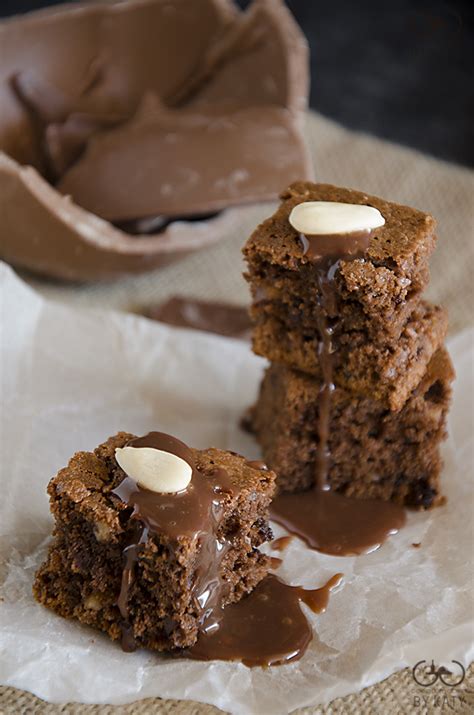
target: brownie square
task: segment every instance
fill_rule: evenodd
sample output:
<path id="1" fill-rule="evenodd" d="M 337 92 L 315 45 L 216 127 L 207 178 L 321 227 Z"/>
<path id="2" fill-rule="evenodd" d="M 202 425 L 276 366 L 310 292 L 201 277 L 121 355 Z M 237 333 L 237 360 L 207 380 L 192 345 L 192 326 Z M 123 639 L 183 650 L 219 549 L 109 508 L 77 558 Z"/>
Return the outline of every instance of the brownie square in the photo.
<path id="1" fill-rule="evenodd" d="M 429 279 L 428 260 L 435 243 L 435 222 L 432 217 L 420 211 L 359 192 L 324 184 L 298 182 L 291 185 L 282 196 L 283 201 L 274 215 L 262 223 L 248 240 L 243 250 L 248 266 L 246 277 L 250 284 L 253 300 L 251 315 L 255 325 L 253 346 L 256 353 L 319 377 L 318 346 L 321 340 L 318 318 L 323 303 L 327 323 L 330 328 L 333 354 L 341 369 L 336 376 L 336 383 L 360 393 L 380 386 L 378 398 L 386 398 L 392 409 L 399 409 L 422 375 L 431 356 L 441 344 L 446 330 L 446 318 L 439 309 L 421 303 L 421 293 Z M 318 266 L 305 255 L 300 235 L 289 222 L 289 214 L 296 205 L 306 201 L 330 201 L 369 205 L 379 209 L 386 223 L 372 232 L 366 253 L 351 260 L 339 260 L 330 285 L 333 300 L 324 302 L 318 282 Z M 391 393 L 399 391 L 398 376 L 403 371 L 407 376 L 405 394 L 401 391 L 397 399 Z"/>
<path id="2" fill-rule="evenodd" d="M 127 639 L 133 638 L 134 646 L 163 651 L 192 646 L 195 642 L 207 616 L 201 598 L 214 590 L 220 597 L 219 608 L 236 601 L 252 590 L 267 573 L 270 559 L 259 552 L 258 547 L 272 536 L 268 521 L 268 506 L 274 490 L 274 475 L 236 454 L 212 449 L 191 450 L 195 466 L 192 479 L 209 480 L 215 492 L 219 491 L 219 510 L 215 513 L 214 505 L 206 528 L 211 532 L 211 542 L 202 540 L 202 532 L 172 536 L 157 529 L 144 530 L 127 599 Z M 115 449 L 126 445 L 135 436 L 122 432 L 110 438 L 93 452 L 78 452 L 51 481 L 48 488 L 52 513 L 55 519 L 54 539 L 46 562 L 38 571 L 33 590 L 37 600 L 65 618 L 74 619 L 105 632 L 113 639 L 124 637 L 124 620 L 117 604 L 124 575 L 124 557 L 127 547 L 136 540 L 137 521 L 129 504 L 114 493 L 127 477 L 115 460 Z M 225 473 L 229 486 L 223 492 L 214 487 L 215 475 Z M 217 560 L 205 552 L 210 546 L 221 554 Z"/>
<path id="3" fill-rule="evenodd" d="M 439 447 L 446 434 L 445 425 L 454 373 L 448 353 L 440 348 L 432 358 L 422 379 L 400 412 L 395 414 L 371 396 L 357 397 L 340 388 L 333 392 L 329 434 L 330 463 L 328 481 L 332 489 L 352 497 L 384 499 L 419 509 L 426 509 L 442 503 L 439 480 L 442 463 Z M 309 489 L 314 483 L 316 466 L 319 382 L 305 374 L 274 364 L 268 368 L 262 383 L 258 400 L 251 413 L 251 426 L 261 447 L 264 460 L 277 474 L 278 492 L 291 492 Z"/>
<path id="4" fill-rule="evenodd" d="M 399 411 L 422 377 L 432 356 L 443 343 L 447 330 L 447 313 L 441 308 L 422 301 L 410 317 L 401 334 L 396 341 L 387 340 L 376 343 L 368 341 L 366 333 L 362 330 L 353 331 L 340 336 L 339 346 L 332 354 L 334 384 L 360 396 L 370 394 L 393 411 Z M 307 335 L 298 330 L 288 330 L 286 323 L 275 316 L 262 315 L 262 320 L 255 325 L 253 333 L 253 349 L 256 354 L 263 356 L 274 362 L 283 364 L 314 376 L 316 380 L 321 380 L 321 370 L 318 358 L 318 336 L 313 333 Z"/>
<path id="5" fill-rule="evenodd" d="M 385 225 L 373 231 L 364 257 L 351 261 L 341 260 L 334 277 L 335 298 L 334 315 L 338 320 L 335 336 L 353 330 L 365 330 L 369 340 L 377 340 L 381 332 L 396 338 L 401 332 L 411 311 L 416 307 L 419 296 L 429 281 L 428 259 L 435 245 L 435 220 L 429 215 L 418 210 L 386 201 L 361 192 L 329 185 L 306 182 L 295 182 L 281 195 L 282 202 L 275 214 L 260 224 L 248 240 L 243 250 L 248 266 L 247 279 L 251 285 L 254 301 L 253 315 L 257 321 L 263 311 L 287 321 L 289 329 L 297 326 L 308 332 L 317 330 L 315 315 L 320 298 L 314 265 L 305 253 L 300 236 L 288 221 L 291 210 L 300 203 L 307 201 L 329 201 L 369 205 L 379 210 L 385 219 Z"/>

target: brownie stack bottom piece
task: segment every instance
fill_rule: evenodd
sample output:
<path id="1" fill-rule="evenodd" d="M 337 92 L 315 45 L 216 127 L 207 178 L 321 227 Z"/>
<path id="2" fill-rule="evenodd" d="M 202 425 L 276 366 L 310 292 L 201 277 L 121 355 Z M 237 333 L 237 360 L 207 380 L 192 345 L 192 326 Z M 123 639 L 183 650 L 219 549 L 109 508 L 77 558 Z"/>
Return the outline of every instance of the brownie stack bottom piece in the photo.
<path id="1" fill-rule="evenodd" d="M 414 508 L 429 508 L 443 503 L 439 482 L 442 461 L 439 452 L 440 441 L 446 436 L 445 423 L 451 395 L 451 383 L 454 373 L 447 351 L 440 348 L 431 360 L 425 375 L 400 412 L 394 413 L 372 397 L 355 397 L 341 388 L 335 390 L 332 403 L 329 448 L 332 460 L 327 482 L 331 488 L 350 497 L 378 498 Z M 277 484 L 280 492 L 293 492 L 308 489 L 313 485 L 319 441 L 317 432 L 320 384 L 308 375 L 273 363 L 265 373 L 258 400 L 251 414 L 251 426 L 261 446 L 266 461 L 278 475 Z"/>

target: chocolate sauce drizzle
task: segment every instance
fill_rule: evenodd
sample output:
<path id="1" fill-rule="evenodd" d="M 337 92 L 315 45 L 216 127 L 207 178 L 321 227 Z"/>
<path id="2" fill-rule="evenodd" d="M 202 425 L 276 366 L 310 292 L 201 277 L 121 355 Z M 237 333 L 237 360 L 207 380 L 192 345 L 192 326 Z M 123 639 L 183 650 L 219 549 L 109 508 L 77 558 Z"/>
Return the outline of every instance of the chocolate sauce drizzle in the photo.
<path id="1" fill-rule="evenodd" d="M 270 569 L 272 570 L 276 570 L 282 565 L 283 561 L 284 560 L 278 557 L 269 557 L 270 561 Z"/>
<path id="2" fill-rule="evenodd" d="M 284 551 L 289 545 L 293 538 L 290 534 L 289 536 L 283 536 L 276 539 L 271 542 L 271 546 L 272 550 L 280 551 Z"/>
<path id="3" fill-rule="evenodd" d="M 150 534 L 159 533 L 173 540 L 183 537 L 190 537 L 199 541 L 199 553 L 198 564 L 191 589 L 195 604 L 199 613 L 200 628 L 204 631 L 216 628 L 222 613 L 221 604 L 225 597 L 228 586 L 219 576 L 221 562 L 230 547 L 226 540 L 219 540 L 216 535 L 218 526 L 223 514 L 223 503 L 227 495 L 234 493 L 235 489 L 226 471 L 220 468 L 205 476 L 198 471 L 195 465 L 192 451 L 181 441 L 164 433 L 152 432 L 145 436 L 131 440 L 126 446 L 133 447 L 151 447 L 172 453 L 186 461 L 193 469 L 191 481 L 186 490 L 175 494 L 154 493 L 141 487 L 128 476 L 111 492 L 133 509 L 130 519 L 136 521 L 136 526 L 133 530 L 130 542 L 123 551 L 123 569 L 121 587 L 117 602 L 122 618 L 122 649 L 129 651 L 135 648 L 133 629 L 129 621 L 129 601 L 140 556 Z"/>
<path id="4" fill-rule="evenodd" d="M 334 279 L 341 261 L 351 261 L 363 258 L 369 244 L 371 230 L 330 236 L 320 235 L 301 235 L 300 240 L 306 257 L 313 263 L 316 274 L 316 294 L 318 298 L 318 308 L 316 318 L 319 335 L 318 355 L 322 379 L 318 402 L 318 447 L 315 460 L 315 475 L 314 488 L 308 492 L 281 495 L 275 499 L 271 506 L 272 518 L 292 533 L 300 537 L 312 548 L 333 555 L 353 555 L 373 551 L 385 541 L 387 537 L 400 529 L 405 522 L 405 511 L 395 504 L 372 499 L 362 500 L 352 499 L 331 491 L 328 479 L 331 462 L 329 446 L 332 395 L 335 391 L 333 361 L 334 348 L 332 336 L 337 325 L 337 305 Z"/>
<path id="5" fill-rule="evenodd" d="M 342 574 L 336 574 L 321 588 L 308 590 L 298 586 L 290 586 L 274 575 L 267 575 L 250 594 L 237 603 L 229 606 L 223 611 L 223 617 L 219 627 L 215 632 L 201 634 L 195 646 L 185 651 L 184 655 L 197 660 L 214 660 L 239 661 L 248 667 L 277 665 L 300 659 L 313 638 L 313 629 L 301 609 L 301 602 L 305 603 L 314 613 L 321 613 L 326 609 L 331 591 L 341 582 Z"/>

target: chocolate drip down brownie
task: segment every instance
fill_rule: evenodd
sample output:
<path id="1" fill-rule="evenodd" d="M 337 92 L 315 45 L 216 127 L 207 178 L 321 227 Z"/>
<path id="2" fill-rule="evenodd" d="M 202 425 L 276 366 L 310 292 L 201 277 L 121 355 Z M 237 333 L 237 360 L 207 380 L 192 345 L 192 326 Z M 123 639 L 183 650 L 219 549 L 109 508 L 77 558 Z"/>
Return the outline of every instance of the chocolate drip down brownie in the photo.
<path id="1" fill-rule="evenodd" d="M 274 489 L 274 474 L 233 453 L 216 449 L 194 450 L 170 436 L 153 432 L 141 438 L 122 432 L 109 439 L 92 452 L 78 452 L 50 482 L 48 490 L 55 523 L 54 538 L 46 561 L 35 578 L 34 593 L 37 600 L 65 618 L 72 618 L 105 632 L 113 639 L 121 639 L 126 650 L 142 647 L 162 651 L 193 646 L 200 632 L 206 632 L 217 625 L 224 606 L 238 601 L 262 580 L 269 568 L 269 559 L 257 548 L 272 536 L 268 523 L 268 508 Z"/>
<path id="2" fill-rule="evenodd" d="M 442 503 L 439 481 L 441 462 L 438 443 L 445 437 L 446 416 L 450 401 L 453 370 L 447 351 L 441 348 L 432 358 L 422 379 L 398 413 L 392 412 L 372 396 L 354 397 L 343 388 L 336 388 L 333 395 L 329 429 L 329 451 L 332 457 L 327 480 L 331 488 L 350 497 L 364 496 L 392 501 L 415 508 L 427 508 Z M 293 492 L 310 488 L 314 482 L 315 458 L 318 447 L 318 403 L 320 384 L 308 375 L 273 363 L 266 371 L 257 402 L 251 413 L 251 426 L 262 448 L 263 458 L 277 472 L 279 491 Z"/>
<path id="3" fill-rule="evenodd" d="M 397 339 L 380 339 L 378 343 L 369 341 L 365 332 L 356 330 L 340 335 L 333 354 L 334 384 L 344 388 L 359 396 L 371 394 L 392 410 L 401 409 L 411 392 L 420 381 L 433 354 L 443 344 L 447 329 L 447 316 L 445 310 L 422 300 L 411 314 Z M 321 365 L 318 356 L 319 336 L 288 329 L 285 321 L 267 315 L 261 322 L 257 322 L 253 332 L 253 348 L 255 353 L 266 357 L 271 361 L 292 367 L 314 376 L 317 381 L 322 379 Z"/>
<path id="4" fill-rule="evenodd" d="M 265 375 L 251 422 L 268 466 L 276 471 L 279 495 L 315 488 L 320 504 L 326 490 L 364 499 L 379 499 L 417 508 L 427 508 L 443 503 L 439 482 L 441 463 L 439 447 L 444 436 L 453 370 L 443 345 L 447 329 L 446 311 L 425 301 L 421 295 L 429 280 L 429 258 L 435 243 L 435 219 L 421 211 L 357 191 L 324 184 L 297 181 L 283 193 L 281 206 L 253 232 L 243 249 L 252 296 L 253 350 L 272 362 Z"/>

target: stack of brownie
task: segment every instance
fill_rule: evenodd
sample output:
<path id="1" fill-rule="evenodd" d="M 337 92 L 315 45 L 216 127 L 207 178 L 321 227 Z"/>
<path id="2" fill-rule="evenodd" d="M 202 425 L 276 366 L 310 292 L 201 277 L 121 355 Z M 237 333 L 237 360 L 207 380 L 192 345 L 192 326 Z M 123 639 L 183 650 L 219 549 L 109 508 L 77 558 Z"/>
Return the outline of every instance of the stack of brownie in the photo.
<path id="1" fill-rule="evenodd" d="M 321 315 L 329 335 L 332 378 L 327 445 L 328 463 L 327 486 L 348 496 L 381 499 L 416 508 L 429 508 L 444 502 L 439 485 L 441 462 L 439 447 L 445 435 L 445 423 L 454 372 L 444 345 L 448 319 L 443 309 L 424 300 L 422 294 L 429 280 L 428 262 L 435 243 L 435 222 L 431 215 L 355 191 L 322 184 L 297 182 L 284 191 L 279 209 L 256 229 L 244 248 L 252 294 L 253 350 L 271 361 L 261 384 L 260 394 L 251 416 L 251 425 L 270 468 L 276 471 L 279 493 L 306 490 L 314 484 L 318 453 L 321 448 L 321 389 L 324 382 L 324 366 L 321 359 Z M 348 258 L 335 256 L 324 285 L 319 281 L 320 266 L 308 252 L 307 239 L 290 224 L 290 213 L 299 203 L 324 201 L 371 206 L 379 211 L 385 223 L 371 232 L 365 251 Z"/>

